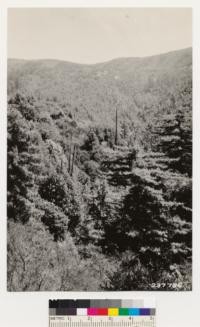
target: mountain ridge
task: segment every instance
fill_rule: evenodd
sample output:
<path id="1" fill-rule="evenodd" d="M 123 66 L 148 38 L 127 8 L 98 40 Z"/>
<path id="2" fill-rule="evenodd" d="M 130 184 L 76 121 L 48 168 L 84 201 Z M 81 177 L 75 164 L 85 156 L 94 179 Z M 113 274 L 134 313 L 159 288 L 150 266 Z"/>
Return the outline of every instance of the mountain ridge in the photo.
<path id="1" fill-rule="evenodd" d="M 114 121 L 116 106 L 118 107 L 119 115 L 128 117 L 128 119 L 133 120 L 143 119 L 148 120 L 152 115 L 156 115 L 159 109 L 160 103 L 164 104 L 175 90 L 184 88 L 186 84 L 190 83 L 192 79 L 192 48 L 188 48 L 165 54 L 142 58 L 119 58 L 106 62 L 93 65 L 85 65 L 56 60 L 36 60 L 32 61 L 8 60 L 8 97 L 14 96 L 17 92 L 40 99 L 56 101 L 65 107 L 66 112 L 77 112 L 77 119 L 100 124 L 107 122 L 109 125 L 113 125 Z"/>
<path id="2" fill-rule="evenodd" d="M 66 63 L 79 65 L 92 66 L 98 65 L 105 64 L 115 61 L 127 60 L 134 59 L 138 60 L 139 59 L 144 59 L 157 57 L 164 56 L 169 54 L 173 54 L 183 52 L 190 52 L 192 51 L 192 47 L 188 47 L 182 49 L 174 50 L 158 54 L 156 54 L 148 56 L 127 57 L 118 57 L 100 62 L 92 63 L 85 63 L 75 62 L 67 60 L 51 58 L 32 59 L 18 58 L 12 57 L 14 58 L 8 58 L 8 61 L 16 61 L 21 62 L 19 61 L 28 62 L 45 62 L 45 61 L 62 63 Z"/>

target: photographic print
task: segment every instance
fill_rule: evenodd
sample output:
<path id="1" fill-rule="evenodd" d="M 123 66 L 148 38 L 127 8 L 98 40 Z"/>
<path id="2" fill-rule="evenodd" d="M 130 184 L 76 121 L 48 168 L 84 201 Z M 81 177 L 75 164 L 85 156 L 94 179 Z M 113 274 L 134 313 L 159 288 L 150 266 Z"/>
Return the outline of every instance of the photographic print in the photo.
<path id="1" fill-rule="evenodd" d="M 12 8 L 8 9 L 7 155 L 7 291 L 188 291 L 192 289 L 192 9 L 188 8 Z"/>

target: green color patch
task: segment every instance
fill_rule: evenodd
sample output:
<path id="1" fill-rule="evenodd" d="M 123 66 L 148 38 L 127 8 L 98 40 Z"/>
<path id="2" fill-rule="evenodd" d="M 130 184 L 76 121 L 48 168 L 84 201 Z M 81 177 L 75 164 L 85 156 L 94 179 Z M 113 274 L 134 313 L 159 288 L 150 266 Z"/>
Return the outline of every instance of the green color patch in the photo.
<path id="1" fill-rule="evenodd" d="M 119 315 L 121 316 L 125 316 L 129 315 L 129 310 L 126 308 L 119 308 Z"/>

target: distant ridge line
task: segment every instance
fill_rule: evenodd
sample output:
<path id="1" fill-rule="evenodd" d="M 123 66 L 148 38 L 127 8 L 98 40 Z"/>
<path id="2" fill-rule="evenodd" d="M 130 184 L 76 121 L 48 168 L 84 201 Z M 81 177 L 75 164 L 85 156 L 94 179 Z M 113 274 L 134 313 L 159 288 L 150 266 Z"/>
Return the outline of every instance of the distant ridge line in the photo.
<path id="1" fill-rule="evenodd" d="M 66 63 L 74 65 L 85 66 L 94 66 L 111 63 L 111 62 L 129 60 L 143 60 L 152 58 L 161 57 L 167 55 L 183 52 L 191 51 L 192 52 L 193 47 L 189 47 L 181 49 L 180 49 L 162 53 L 149 56 L 133 57 L 118 57 L 108 60 L 100 62 L 94 63 L 83 63 L 70 61 L 61 59 L 51 58 L 41 58 L 35 59 L 15 58 L 9 58 L 7 59 L 8 61 L 25 62 L 23 63 L 30 62 L 45 62 Z"/>

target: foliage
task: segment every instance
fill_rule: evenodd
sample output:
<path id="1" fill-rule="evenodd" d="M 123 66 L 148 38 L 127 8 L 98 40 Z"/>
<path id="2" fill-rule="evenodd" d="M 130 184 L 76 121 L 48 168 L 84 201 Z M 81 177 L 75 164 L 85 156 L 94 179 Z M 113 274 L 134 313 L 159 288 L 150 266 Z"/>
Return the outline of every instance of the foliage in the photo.
<path id="1" fill-rule="evenodd" d="M 9 61 L 8 70 L 8 261 L 8 291 L 53 290 L 57 291 L 134 290 L 153 290 L 156 283 L 165 285 L 159 288 L 170 290 L 170 285 L 174 283 L 178 285 L 175 289 L 187 290 L 191 288 L 192 222 L 192 97 L 191 48 L 181 51 L 143 59 L 131 58 L 114 60 L 107 63 L 88 66 L 53 61 L 21 62 Z"/>

